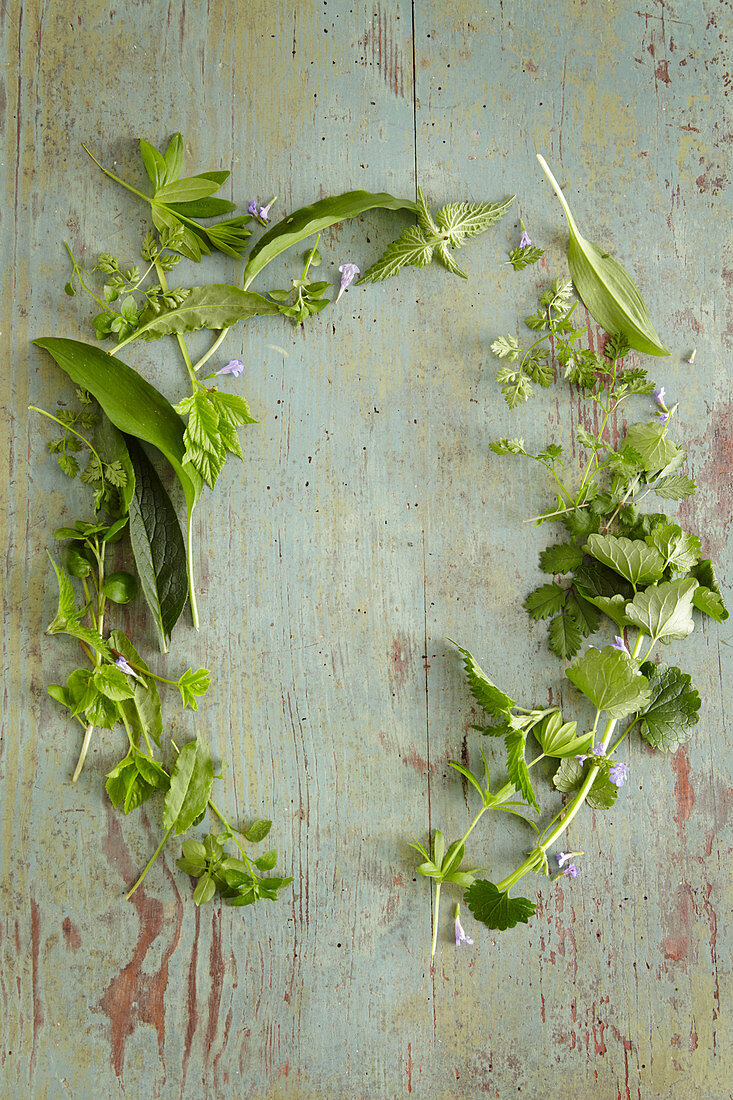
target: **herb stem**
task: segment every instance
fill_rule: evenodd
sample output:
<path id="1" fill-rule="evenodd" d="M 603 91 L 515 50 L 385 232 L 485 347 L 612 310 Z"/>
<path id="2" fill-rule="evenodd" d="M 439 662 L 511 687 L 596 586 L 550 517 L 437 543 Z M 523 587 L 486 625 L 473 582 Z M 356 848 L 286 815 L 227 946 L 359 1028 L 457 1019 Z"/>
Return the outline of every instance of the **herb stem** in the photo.
<path id="1" fill-rule="evenodd" d="M 213 801 L 209 798 L 208 804 L 211 809 L 220 820 L 226 829 L 230 832 L 235 843 L 239 849 L 248 868 L 248 870 L 254 880 L 260 881 L 253 864 L 238 838 L 237 831 L 233 829 L 227 820 Z"/>
<path id="2" fill-rule="evenodd" d="M 431 958 L 435 956 L 437 945 L 438 928 L 440 905 L 441 882 L 437 882 L 436 886 L 434 908 L 434 913 L 433 928 L 431 950 Z"/>
<path id="3" fill-rule="evenodd" d="M 194 391 L 200 387 L 200 383 L 196 377 L 189 352 L 182 333 L 176 333 L 176 338 L 190 378 L 193 384 Z M 157 257 L 154 262 L 156 271 L 160 284 L 166 294 L 169 289 L 165 273 Z"/>
<path id="4" fill-rule="evenodd" d="M 171 825 L 164 835 L 153 855 L 136 882 L 125 896 L 125 900 L 129 900 L 139 887 L 163 849 L 175 826 Z"/>
<path id="5" fill-rule="evenodd" d="M 72 278 L 76 274 L 84 291 L 102 307 L 104 311 L 110 314 L 114 314 L 114 311 L 109 304 L 102 299 L 87 286 L 82 276 L 83 270 L 77 262 L 70 247 L 65 240 L 64 245 L 72 262 L 73 268 Z"/>
<path id="6" fill-rule="evenodd" d="M 219 333 L 212 345 L 197 362 L 193 367 L 194 372 L 198 372 L 201 368 L 218 349 L 224 340 L 230 328 L 223 328 Z"/>
<path id="7" fill-rule="evenodd" d="M 72 778 L 73 783 L 77 782 L 82 770 L 88 751 L 94 726 L 91 723 L 86 729 L 80 753 Z"/>

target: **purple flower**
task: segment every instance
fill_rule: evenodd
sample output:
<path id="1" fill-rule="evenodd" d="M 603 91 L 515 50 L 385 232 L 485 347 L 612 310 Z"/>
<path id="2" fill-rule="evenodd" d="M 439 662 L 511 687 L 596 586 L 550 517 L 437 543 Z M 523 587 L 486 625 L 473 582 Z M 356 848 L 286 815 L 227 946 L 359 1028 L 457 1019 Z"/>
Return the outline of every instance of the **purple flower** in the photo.
<path id="1" fill-rule="evenodd" d="M 615 785 L 620 788 L 626 783 L 629 770 L 627 765 L 621 762 L 614 763 L 609 770 L 609 780 Z"/>
<path id="2" fill-rule="evenodd" d="M 131 676 L 137 680 L 139 679 L 138 675 L 123 655 L 113 649 L 115 654 L 114 661 L 115 666 L 118 668 L 124 673 Z"/>
<path id="3" fill-rule="evenodd" d="M 630 652 L 627 646 L 623 637 L 619 636 L 615 636 L 615 639 L 612 648 L 620 651 L 630 656 Z"/>
<path id="4" fill-rule="evenodd" d="M 532 241 L 525 229 L 523 229 L 522 235 L 520 241 L 519 247 L 522 249 L 532 246 Z"/>
<path id="5" fill-rule="evenodd" d="M 340 265 L 338 270 L 341 274 L 340 288 L 337 296 L 334 301 L 338 302 L 343 293 L 360 273 L 360 270 L 356 264 L 351 263 Z"/>
<path id="6" fill-rule="evenodd" d="M 571 862 L 566 866 L 562 872 L 563 875 L 570 878 L 574 878 L 578 876 L 579 870 L 575 864 Z"/>
<path id="7" fill-rule="evenodd" d="M 576 754 L 575 759 L 578 760 L 581 765 L 585 762 L 586 759 L 588 759 L 588 755 L 586 754 Z"/>
<path id="8" fill-rule="evenodd" d="M 666 423 L 669 419 L 670 415 L 670 411 L 664 412 L 660 412 L 657 414 L 657 418 L 660 423 Z"/>
<path id="9" fill-rule="evenodd" d="M 556 854 L 556 859 L 559 867 L 561 868 L 572 859 L 575 853 L 570 853 L 560 852 Z"/>
<path id="10" fill-rule="evenodd" d="M 267 223 L 270 209 L 272 204 L 272 200 L 268 205 L 260 208 L 258 216 L 261 222 Z"/>
<path id="11" fill-rule="evenodd" d="M 230 374 L 236 377 L 243 373 L 245 366 L 240 360 L 234 359 L 228 362 L 226 366 L 215 372 L 215 375 L 226 375 Z"/>
<path id="12" fill-rule="evenodd" d="M 594 754 L 601 757 L 605 756 L 604 747 L 602 743 L 599 743 L 593 747 Z"/>
<path id="13" fill-rule="evenodd" d="M 463 942 L 469 945 L 473 945 L 474 941 L 465 932 L 460 921 L 460 906 L 456 905 L 455 928 L 455 932 L 456 948 Z"/>
<path id="14" fill-rule="evenodd" d="M 259 210 L 256 200 L 253 199 L 249 202 L 248 207 L 248 213 L 256 217 L 258 216 Z"/>
<path id="15" fill-rule="evenodd" d="M 655 388 L 653 395 L 657 403 L 661 408 L 666 410 L 666 406 L 664 401 L 665 395 L 665 387 Z"/>

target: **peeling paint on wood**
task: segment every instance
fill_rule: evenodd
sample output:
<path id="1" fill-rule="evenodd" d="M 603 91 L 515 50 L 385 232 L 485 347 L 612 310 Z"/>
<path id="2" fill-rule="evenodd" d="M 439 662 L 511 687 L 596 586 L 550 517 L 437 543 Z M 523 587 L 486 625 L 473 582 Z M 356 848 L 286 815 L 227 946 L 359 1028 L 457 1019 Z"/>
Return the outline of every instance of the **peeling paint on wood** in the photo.
<path id="1" fill-rule="evenodd" d="M 563 270 L 564 219 L 533 158 L 538 149 L 552 162 L 582 223 L 632 270 L 672 354 L 657 373 L 676 400 L 699 494 L 680 509 L 730 583 L 732 274 L 724 229 L 730 205 L 731 4 L 726 0 L 543 4 L 340 0 L 120 5 L 32 0 L 0 7 L 3 212 L 0 512 L 8 545 L 2 582 L 0 1065 L 3 1096 L 306 1100 L 330 1097 L 596 1097 L 600 1100 L 726 1100 L 731 1076 L 726 822 L 730 812 L 728 630 L 707 622 L 680 654 L 706 702 L 693 741 L 669 759 L 637 743 L 630 749 L 631 781 L 613 815 L 581 814 L 569 839 L 586 850 L 583 878 L 542 890 L 532 926 L 497 937 L 475 930 L 476 947 L 455 953 L 446 917 L 435 972 L 428 965 L 431 896 L 415 875 L 407 842 L 439 824 L 454 834 L 467 822 L 466 794 L 447 761 L 475 758 L 474 714 L 447 637 L 460 637 L 510 690 L 563 704 L 558 666 L 519 606 L 534 581 L 542 534 L 521 524 L 548 496 L 532 471 L 493 460 L 487 440 L 509 433 L 543 444 L 553 435 L 574 454 L 577 427 L 590 427 L 587 409 L 558 390 L 512 415 L 499 402 L 488 345 L 498 332 L 518 329 L 542 283 Z M 134 636 L 157 669 L 208 664 L 216 680 L 197 717 L 219 753 L 231 760 L 220 799 L 238 819 L 269 816 L 294 889 L 278 907 L 194 909 L 173 845 L 129 904 L 122 896 L 159 839 L 153 812 L 121 818 L 105 806 L 102 778 L 116 752 L 112 737 L 98 739 L 78 786 L 68 783 L 78 745 L 43 689 L 72 663 L 72 645 L 41 636 L 53 608 L 44 549 L 76 508 L 44 454 L 45 434 L 25 411 L 30 403 L 52 406 L 64 383 L 30 341 L 46 331 L 82 336 L 85 304 L 65 298 L 64 237 L 87 262 L 108 247 L 133 257 L 145 212 L 85 163 L 81 141 L 138 178 L 137 137 L 160 143 L 180 128 L 192 167 L 232 167 L 232 193 L 240 202 L 277 193 L 279 212 L 353 186 L 414 196 L 417 173 L 429 200 L 518 198 L 510 218 L 465 252 L 469 283 L 432 269 L 348 294 L 304 332 L 267 317 L 231 334 L 226 351 L 249 365 L 237 384 L 261 422 L 245 435 L 245 460 L 200 507 L 201 634 L 181 628 L 169 658 L 156 657 L 154 633 L 141 611 L 129 612 Z M 347 260 L 371 264 L 396 223 L 380 212 L 323 234 L 324 278 Z M 184 392 L 175 348 L 131 348 L 128 358 L 171 396 Z M 476 854 L 501 874 L 525 838 L 510 822 L 488 823 Z M 540 265 L 519 276 L 503 265 L 521 216 L 547 251 Z M 237 278 L 236 265 L 207 263 L 205 277 Z M 192 722 L 177 712 L 174 728 L 188 736 Z"/>

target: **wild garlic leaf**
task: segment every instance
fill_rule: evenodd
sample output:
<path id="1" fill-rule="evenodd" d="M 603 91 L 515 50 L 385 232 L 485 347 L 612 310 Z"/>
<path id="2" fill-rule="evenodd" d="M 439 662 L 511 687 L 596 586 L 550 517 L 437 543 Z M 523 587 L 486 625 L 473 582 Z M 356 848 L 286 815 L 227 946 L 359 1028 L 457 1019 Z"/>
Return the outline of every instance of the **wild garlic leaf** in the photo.
<path id="1" fill-rule="evenodd" d="M 135 489 L 130 505 L 129 535 L 142 590 L 157 627 L 162 650 L 166 653 L 172 631 L 182 612 L 187 596 L 186 548 L 175 509 L 159 477 L 140 444 L 130 436 L 127 440 L 128 450 L 135 474 Z"/>
<path id="2" fill-rule="evenodd" d="M 611 568 L 634 585 L 645 585 L 661 578 L 665 565 L 664 557 L 655 547 L 646 545 L 638 540 L 633 540 L 620 536 L 603 535 L 591 533 L 583 549 L 597 560 Z"/>
<path id="3" fill-rule="evenodd" d="M 206 808 L 210 794 L 213 781 L 213 765 L 209 749 L 205 742 L 200 738 L 183 746 L 176 760 L 170 779 L 170 787 L 166 795 L 163 816 L 163 827 L 167 830 L 173 828 L 176 835 L 185 832 Z"/>
<path id="4" fill-rule="evenodd" d="M 240 321 L 259 315 L 275 315 L 278 311 L 276 304 L 261 295 L 226 284 L 210 284 L 206 286 L 191 288 L 179 306 L 157 313 L 151 310 L 141 315 L 139 325 L 132 335 L 115 346 L 115 353 L 130 342 L 140 339 L 151 340 L 166 335 L 181 334 L 205 328 L 217 330 L 230 327 Z"/>
<path id="5" fill-rule="evenodd" d="M 647 544 L 656 548 L 664 557 L 666 565 L 676 572 L 687 572 L 700 560 L 701 542 L 698 537 L 684 532 L 679 525 L 672 523 L 658 525 L 651 534 L 645 537 Z"/>
<path id="6" fill-rule="evenodd" d="M 569 590 L 554 582 L 542 585 L 527 596 L 523 604 L 530 617 L 536 620 L 543 619 L 560 611 L 563 607 Z"/>
<path id="7" fill-rule="evenodd" d="M 527 733 L 525 731 L 513 730 L 504 737 L 507 754 L 506 766 L 508 775 L 511 781 L 522 795 L 527 803 L 539 813 L 539 807 L 531 783 L 525 755 Z"/>
<path id="8" fill-rule="evenodd" d="M 640 671 L 635 661 L 610 645 L 600 649 L 589 647 L 585 654 L 566 670 L 567 676 L 598 710 L 607 712 L 611 718 L 622 718 L 646 706 L 650 696 L 647 679 Z"/>
<path id="9" fill-rule="evenodd" d="M 571 615 L 563 613 L 552 619 L 549 626 L 549 644 L 552 651 L 561 659 L 570 659 L 578 652 L 584 635 L 577 621 Z"/>
<path id="10" fill-rule="evenodd" d="M 487 880 L 477 879 L 466 891 L 464 896 L 466 903 L 475 918 L 491 929 L 503 931 L 514 927 L 519 923 L 527 923 L 536 910 L 536 904 L 528 899 L 521 897 L 510 898 L 508 891 L 500 891 L 497 886 Z"/>
<path id="11" fill-rule="evenodd" d="M 565 794 L 571 794 L 577 791 L 583 782 L 587 773 L 587 765 L 582 764 L 574 758 L 565 758 L 553 777 L 553 783 L 558 790 Z M 591 788 L 586 797 L 587 804 L 594 809 L 604 809 L 611 808 L 614 804 L 618 795 L 619 788 L 609 779 L 608 768 L 603 768 L 597 775 Z"/>
<path id="12" fill-rule="evenodd" d="M 457 648 L 464 658 L 464 666 L 471 693 L 476 701 L 494 718 L 501 719 L 509 716 L 512 707 L 517 703 L 495 686 L 478 665 L 469 651 L 460 647 L 450 639 L 447 639 Z"/>
<path id="13" fill-rule="evenodd" d="M 638 423 L 630 425 L 620 449 L 622 454 L 628 449 L 640 458 L 649 479 L 659 475 L 661 471 L 671 471 L 670 466 L 681 465 L 685 457 L 685 451 L 666 436 L 666 425 L 659 423 Z"/>
<path id="14" fill-rule="evenodd" d="M 538 159 L 549 179 L 562 205 L 567 218 L 570 236 L 568 259 L 571 276 L 578 295 L 591 315 L 606 332 L 622 334 L 633 349 L 653 355 L 666 356 L 670 353 L 662 344 L 653 326 L 642 297 L 633 281 L 619 262 L 598 246 L 585 239 L 580 233 L 561 189 L 543 157 L 538 154 Z"/>
<path id="15" fill-rule="evenodd" d="M 692 615 L 693 595 L 698 583 L 694 578 L 688 577 L 654 585 L 636 594 L 633 600 L 627 604 L 626 613 L 631 624 L 637 627 L 654 640 L 668 643 L 675 639 L 683 639 L 691 633 L 694 627 Z"/>
<path id="16" fill-rule="evenodd" d="M 650 700 L 640 716 L 640 734 L 655 748 L 663 752 L 674 751 L 692 737 L 692 727 L 698 723 L 701 703 L 699 694 L 692 684 L 691 677 L 676 667 L 668 667 L 647 662 L 642 667 L 643 673 L 648 677 L 651 694 Z"/>

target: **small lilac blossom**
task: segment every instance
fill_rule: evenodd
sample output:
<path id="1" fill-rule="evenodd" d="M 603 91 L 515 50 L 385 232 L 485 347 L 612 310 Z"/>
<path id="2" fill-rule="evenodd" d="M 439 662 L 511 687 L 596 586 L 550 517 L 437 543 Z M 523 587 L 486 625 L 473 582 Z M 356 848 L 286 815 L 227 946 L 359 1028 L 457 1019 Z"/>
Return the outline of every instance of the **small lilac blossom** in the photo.
<path id="1" fill-rule="evenodd" d="M 522 235 L 520 241 L 519 247 L 522 249 L 532 246 L 532 241 L 525 229 L 523 229 Z"/>
<path id="2" fill-rule="evenodd" d="M 473 939 L 466 934 L 460 922 L 460 906 L 456 905 L 455 928 L 455 933 L 456 947 L 458 947 L 462 942 L 472 946 L 474 942 Z"/>
<path id="3" fill-rule="evenodd" d="M 270 209 L 272 204 L 272 201 L 266 206 L 260 208 L 258 215 L 259 220 L 267 224 Z"/>
<path id="4" fill-rule="evenodd" d="M 122 654 L 116 653 L 114 660 L 114 664 L 124 673 L 131 676 L 135 679 L 139 679 L 135 671 Z"/>
<path id="5" fill-rule="evenodd" d="M 563 875 L 570 878 L 574 878 L 578 876 L 579 870 L 575 864 L 571 862 L 566 866 L 562 872 Z"/>
<path id="6" fill-rule="evenodd" d="M 620 651 L 630 656 L 630 652 L 627 646 L 623 637 L 619 636 L 615 636 L 615 639 L 612 648 Z"/>
<path id="7" fill-rule="evenodd" d="M 228 362 L 223 368 L 215 372 L 215 375 L 226 375 L 230 374 L 237 377 L 244 372 L 245 366 L 240 360 L 234 359 Z"/>
<path id="8" fill-rule="evenodd" d="M 556 859 L 559 867 L 563 868 L 567 862 L 569 862 L 573 857 L 574 853 L 560 852 L 556 854 Z"/>
<path id="9" fill-rule="evenodd" d="M 258 216 L 259 210 L 256 200 L 253 199 L 249 202 L 248 207 L 248 213 L 256 217 Z"/>
<path id="10" fill-rule="evenodd" d="M 657 418 L 660 423 L 666 423 L 669 419 L 670 415 L 670 411 L 664 412 L 660 411 L 657 415 Z"/>
<path id="11" fill-rule="evenodd" d="M 575 758 L 581 765 L 588 759 L 588 755 L 586 754 L 576 754 Z"/>
<path id="12" fill-rule="evenodd" d="M 629 769 L 627 765 L 621 762 L 614 763 L 609 770 L 609 780 L 615 785 L 620 788 L 627 782 Z"/>
<path id="13" fill-rule="evenodd" d="M 343 293 L 360 273 L 360 270 L 356 264 L 351 263 L 340 265 L 338 270 L 341 274 L 340 288 L 337 296 L 334 301 L 338 302 Z"/>
<path id="14" fill-rule="evenodd" d="M 596 756 L 601 756 L 601 757 L 605 756 L 604 747 L 602 743 L 599 743 L 593 747 L 593 751 Z"/>
<path id="15" fill-rule="evenodd" d="M 665 400 L 665 387 L 655 388 L 653 395 L 657 403 L 662 409 L 666 409 Z"/>

